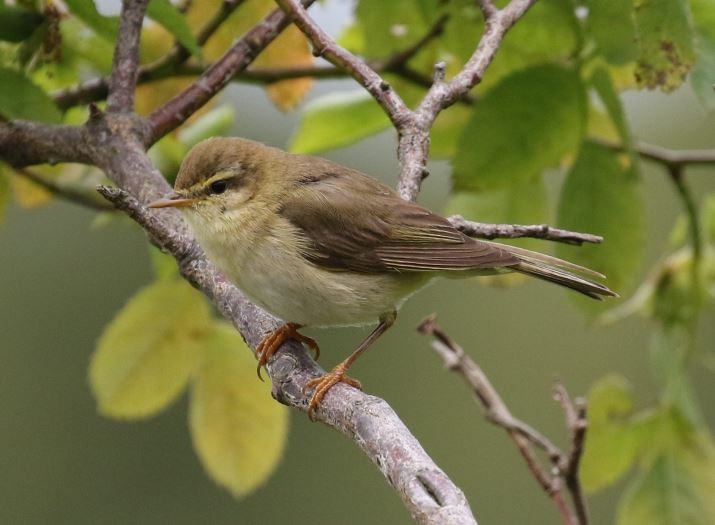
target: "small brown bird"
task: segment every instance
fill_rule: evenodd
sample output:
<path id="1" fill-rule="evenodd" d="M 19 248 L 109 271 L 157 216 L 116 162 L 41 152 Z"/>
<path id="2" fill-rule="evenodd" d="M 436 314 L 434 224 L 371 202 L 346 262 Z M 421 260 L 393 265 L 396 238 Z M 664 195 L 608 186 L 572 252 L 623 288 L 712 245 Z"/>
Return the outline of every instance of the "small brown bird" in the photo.
<path id="1" fill-rule="evenodd" d="M 560 285 L 597 299 L 617 295 L 604 286 L 581 277 L 572 272 L 604 277 L 590 270 L 556 258 L 507 245 L 473 239 L 458 231 L 444 218 L 420 206 L 403 200 L 390 188 L 365 174 L 320 158 L 292 154 L 242 138 L 213 138 L 196 145 L 182 162 L 172 197 L 148 204 L 151 208 L 180 207 L 207 255 L 251 300 L 287 322 L 263 341 L 256 350 L 259 370 L 287 338 L 297 339 L 319 352 L 317 342 L 297 332 L 303 326 L 338 326 L 367 324 L 379 319 L 379 324 L 350 356 L 325 375 L 310 382 L 308 388 L 316 387 L 307 410 L 311 417 L 328 390 L 339 381 L 360 388 L 360 382 L 345 375 L 350 365 L 396 320 L 396 312 L 406 298 L 437 276 L 468 277 L 517 271 Z"/>

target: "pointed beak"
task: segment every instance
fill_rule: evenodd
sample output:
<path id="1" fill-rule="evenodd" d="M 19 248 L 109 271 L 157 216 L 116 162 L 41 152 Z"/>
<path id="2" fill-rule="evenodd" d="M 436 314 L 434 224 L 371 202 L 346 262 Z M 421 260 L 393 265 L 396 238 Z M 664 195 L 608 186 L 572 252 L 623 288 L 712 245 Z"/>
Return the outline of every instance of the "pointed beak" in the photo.
<path id="1" fill-rule="evenodd" d="M 154 208 L 152 209 L 161 208 L 173 207 L 175 208 L 188 207 L 195 203 L 197 199 L 193 198 L 185 198 L 175 193 L 166 199 L 160 199 L 155 201 L 148 204 L 147 205 L 148 208 Z"/>

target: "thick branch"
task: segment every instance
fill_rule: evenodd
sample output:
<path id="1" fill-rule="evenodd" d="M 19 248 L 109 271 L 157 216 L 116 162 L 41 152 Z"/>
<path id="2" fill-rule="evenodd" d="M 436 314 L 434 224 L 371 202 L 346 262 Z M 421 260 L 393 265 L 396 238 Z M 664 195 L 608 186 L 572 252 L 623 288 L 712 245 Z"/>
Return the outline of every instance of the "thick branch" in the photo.
<path id="1" fill-rule="evenodd" d="M 215 62 L 194 82 L 184 90 L 155 111 L 149 116 L 152 132 L 150 143 L 154 142 L 180 125 L 228 84 L 237 72 L 242 70 L 250 64 L 260 51 L 273 41 L 289 23 L 288 17 L 281 10 L 275 10 L 252 28 L 225 53 Z M 314 0 L 303 0 L 303 5 L 310 6 Z"/>
<path id="2" fill-rule="evenodd" d="M 554 228 L 547 225 L 523 225 L 479 223 L 467 220 L 459 215 L 453 215 L 447 219 L 458 229 L 467 235 L 485 239 L 507 238 L 511 239 L 527 237 L 547 240 L 569 244 L 580 245 L 584 243 L 603 243 L 603 237 L 591 234 L 575 232 Z"/>
<path id="3" fill-rule="evenodd" d="M 120 20 L 109 86 L 109 94 L 107 102 L 107 111 L 116 113 L 132 111 L 134 103 L 135 88 L 137 80 L 139 61 L 139 45 L 143 19 L 149 0 L 124 0 Z"/>
<path id="4" fill-rule="evenodd" d="M 344 434 L 358 445 L 378 467 L 391 485 L 395 488 L 417 523 L 433 524 L 464 524 L 475 523 L 463 494 L 433 462 L 386 402 L 340 383 L 331 389 L 317 410 L 317 418 Z M 252 348 L 279 325 L 279 321 L 251 303 L 204 258 L 199 247 L 185 231 L 182 224 L 177 230 L 178 214 L 173 211 L 150 212 L 126 192 L 118 189 L 99 187 L 100 192 L 117 207 L 127 213 L 148 232 L 152 242 L 176 257 L 183 276 L 212 299 L 223 315 L 233 323 Z M 306 411 L 309 398 L 305 392 L 306 382 L 324 372 L 297 343 L 290 341 L 268 363 L 268 373 L 272 380 L 274 397 L 287 405 Z M 125 154 L 138 155 L 140 152 L 128 150 Z"/>
<path id="5" fill-rule="evenodd" d="M 51 125 L 34 122 L 16 120 L 6 123 L 0 122 L 0 159 L 17 167 L 45 163 L 53 164 L 61 162 L 76 162 L 88 164 L 92 164 L 92 156 L 87 146 L 88 141 L 87 131 L 85 127 L 61 125 Z"/>

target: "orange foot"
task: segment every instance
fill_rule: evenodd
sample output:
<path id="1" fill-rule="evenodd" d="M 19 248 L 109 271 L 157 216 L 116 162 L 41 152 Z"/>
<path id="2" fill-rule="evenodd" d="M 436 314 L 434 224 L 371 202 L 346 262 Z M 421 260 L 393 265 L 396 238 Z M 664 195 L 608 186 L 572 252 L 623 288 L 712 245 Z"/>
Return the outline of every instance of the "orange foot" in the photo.
<path id="1" fill-rule="evenodd" d="M 314 387 L 316 388 L 310 400 L 308 407 L 308 415 L 311 421 L 315 421 L 314 415 L 315 411 L 328 391 L 336 384 L 342 382 L 361 390 L 362 388 L 360 381 L 345 375 L 346 369 L 342 363 L 329 372 L 322 376 L 311 380 L 306 383 L 305 389 L 308 390 Z"/>
<path id="2" fill-rule="evenodd" d="M 314 351 L 316 361 L 320 355 L 320 350 L 316 341 L 309 337 L 303 335 L 296 331 L 303 326 L 296 323 L 286 323 L 278 328 L 261 341 L 256 349 L 256 358 L 258 359 L 257 372 L 258 377 L 262 380 L 261 373 L 261 368 L 266 365 L 270 358 L 287 339 L 293 339 L 308 346 Z"/>

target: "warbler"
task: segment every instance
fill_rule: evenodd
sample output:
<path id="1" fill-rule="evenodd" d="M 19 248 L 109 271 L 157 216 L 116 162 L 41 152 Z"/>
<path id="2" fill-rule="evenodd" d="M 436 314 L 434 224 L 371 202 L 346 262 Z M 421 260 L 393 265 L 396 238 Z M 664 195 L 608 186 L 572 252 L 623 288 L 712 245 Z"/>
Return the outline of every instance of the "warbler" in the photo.
<path id="1" fill-rule="evenodd" d="M 345 373 L 358 357 L 395 322 L 397 311 L 406 298 L 437 276 L 466 277 L 516 271 L 567 287 L 592 298 L 617 295 L 607 287 L 572 272 L 604 277 L 589 269 L 543 254 L 493 242 L 473 239 L 454 228 L 447 219 L 418 205 L 401 199 L 391 188 L 365 174 L 321 158 L 288 153 L 244 138 L 210 138 L 193 147 L 181 164 L 172 196 L 147 205 L 152 208 L 179 207 L 208 258 L 253 301 L 286 323 L 263 340 L 256 350 L 258 373 L 285 340 L 292 337 L 319 352 L 317 342 L 297 332 L 304 326 L 339 326 L 368 324 L 378 320 L 378 325 L 347 358 L 322 377 L 309 381 L 307 388 L 315 388 L 307 409 L 311 418 L 328 390 L 340 381 L 360 389 L 360 383 Z"/>

